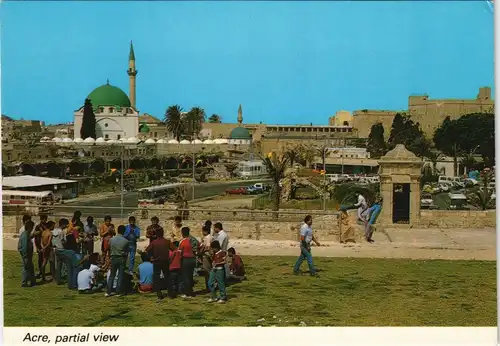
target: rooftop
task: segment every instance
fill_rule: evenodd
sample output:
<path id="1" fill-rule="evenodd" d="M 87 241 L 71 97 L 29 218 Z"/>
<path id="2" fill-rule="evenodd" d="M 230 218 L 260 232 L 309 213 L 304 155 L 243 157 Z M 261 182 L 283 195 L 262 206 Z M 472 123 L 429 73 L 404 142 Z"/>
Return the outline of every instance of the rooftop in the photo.
<path id="1" fill-rule="evenodd" d="M 77 181 L 71 180 L 67 180 L 51 178 L 34 176 L 28 175 L 19 176 L 2 177 L 2 186 L 5 187 L 14 188 L 35 187 L 49 185 L 53 185 L 69 183 L 74 183 Z"/>

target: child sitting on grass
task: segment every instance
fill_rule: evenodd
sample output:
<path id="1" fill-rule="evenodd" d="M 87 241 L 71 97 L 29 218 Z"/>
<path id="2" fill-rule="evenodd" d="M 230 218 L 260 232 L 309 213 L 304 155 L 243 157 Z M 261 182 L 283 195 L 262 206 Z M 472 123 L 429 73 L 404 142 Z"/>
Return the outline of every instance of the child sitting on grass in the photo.
<path id="1" fill-rule="evenodd" d="M 237 281 L 238 282 L 246 279 L 245 276 L 245 270 L 243 262 L 240 256 L 236 254 L 236 250 L 232 247 L 228 249 L 228 255 L 230 258 L 230 275 L 228 279 L 233 281 Z"/>

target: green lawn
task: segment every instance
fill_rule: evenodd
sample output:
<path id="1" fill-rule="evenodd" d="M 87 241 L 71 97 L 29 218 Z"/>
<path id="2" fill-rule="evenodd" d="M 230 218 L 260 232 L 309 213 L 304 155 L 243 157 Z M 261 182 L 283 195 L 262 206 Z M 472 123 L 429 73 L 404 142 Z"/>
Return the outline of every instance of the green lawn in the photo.
<path id="1" fill-rule="evenodd" d="M 224 305 L 205 303 L 207 295 L 199 296 L 189 302 L 179 299 L 157 303 L 154 295 L 137 295 L 105 298 L 102 293 L 89 296 L 81 296 L 63 286 L 57 286 L 51 283 L 31 288 L 20 288 L 20 259 L 17 253 L 4 250 L 4 308 L 5 326 L 244 326 L 298 326 L 302 321 L 310 326 L 496 326 L 496 275 L 495 262 L 435 260 L 431 261 L 333 258 L 316 258 L 316 264 L 321 270 L 319 278 L 291 275 L 291 266 L 296 258 L 284 257 L 245 257 L 249 280 L 228 288 L 229 302 Z M 201 279 L 196 289 L 202 289 Z"/>

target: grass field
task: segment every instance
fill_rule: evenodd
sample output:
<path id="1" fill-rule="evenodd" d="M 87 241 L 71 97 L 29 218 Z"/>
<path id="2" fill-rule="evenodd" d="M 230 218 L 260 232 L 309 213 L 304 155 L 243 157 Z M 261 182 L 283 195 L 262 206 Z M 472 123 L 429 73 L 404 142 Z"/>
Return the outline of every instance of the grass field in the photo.
<path id="1" fill-rule="evenodd" d="M 207 295 L 198 296 L 189 302 L 181 299 L 167 300 L 157 303 L 154 295 L 135 295 L 105 298 L 102 293 L 86 296 L 51 283 L 31 288 L 20 288 L 20 258 L 16 252 L 4 251 L 4 326 L 250 326 L 298 326 L 302 321 L 310 326 L 496 326 L 496 275 L 495 262 L 465 261 L 434 261 L 331 258 L 316 258 L 316 265 L 321 270 L 319 278 L 292 275 L 290 270 L 296 258 L 284 257 L 245 257 L 249 280 L 228 288 L 229 303 L 223 305 L 206 303 Z M 202 279 L 195 288 L 202 289 Z"/>

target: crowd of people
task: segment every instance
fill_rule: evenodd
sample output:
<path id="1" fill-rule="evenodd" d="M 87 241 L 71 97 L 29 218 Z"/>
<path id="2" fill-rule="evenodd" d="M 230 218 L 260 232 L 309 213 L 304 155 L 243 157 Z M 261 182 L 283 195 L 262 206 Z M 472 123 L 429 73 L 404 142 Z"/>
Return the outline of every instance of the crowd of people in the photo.
<path id="1" fill-rule="evenodd" d="M 91 216 L 87 217 L 85 225 L 81 220 L 81 213 L 76 211 L 71 220 L 62 217 L 58 222 L 49 221 L 47 215 L 40 215 L 40 223 L 35 226 L 29 215 L 23 216 L 18 245 L 18 250 L 22 258 L 22 287 L 30 287 L 37 284 L 37 279 L 41 279 L 41 283 L 47 282 L 47 264 L 49 264 L 51 280 L 57 284 L 62 284 L 66 277 L 68 289 L 77 290 L 81 294 L 89 294 L 105 291 L 105 296 L 124 295 L 136 292 L 143 293 L 154 292 L 160 300 L 166 298 L 162 291 L 167 291 L 167 297 L 174 298 L 179 295 L 187 299 L 194 296 L 195 277 L 204 277 L 206 292 L 211 294 L 209 302 L 227 302 L 226 284 L 231 281 L 240 281 L 245 279 L 245 270 L 242 259 L 233 248 L 228 248 L 229 238 L 220 222 L 213 224 L 207 220 L 201 227 L 201 235 L 200 240 L 191 234 L 190 228 L 183 226 L 181 217 L 175 217 L 170 231 L 166 232 L 157 217 L 151 218 L 151 225 L 147 227 L 145 236 L 150 242 L 144 250 L 138 250 L 137 244 L 142 235 L 134 216 L 129 217 L 128 224 L 115 227 L 110 216 L 106 216 L 103 223 L 98 227 Z M 33 259 L 37 254 L 38 275 L 35 275 Z M 99 252 L 94 249 L 95 241 L 101 239 L 101 247 Z M 141 261 L 136 270 L 135 262 L 136 254 L 140 255 Z"/>
<path id="2" fill-rule="evenodd" d="M 43 282 L 47 281 L 46 265 L 50 264 L 50 271 L 53 281 L 61 285 L 65 276 L 69 289 L 76 289 L 82 294 L 89 294 L 106 290 L 105 296 L 122 295 L 138 292 L 143 293 L 154 292 L 161 301 L 165 296 L 161 291 L 167 291 L 167 296 L 173 298 L 180 294 L 184 298 L 188 299 L 194 296 L 195 277 L 204 277 L 205 291 L 211 294 L 209 302 L 227 302 L 226 285 L 229 281 L 240 281 L 245 279 L 245 270 L 242 259 L 233 248 L 228 248 L 229 238 L 221 223 L 205 222 L 201 227 L 201 235 L 200 240 L 192 235 L 189 227 L 183 226 L 181 217 L 175 217 L 170 231 L 166 233 L 158 218 L 153 216 L 145 234 L 150 244 L 143 250 L 138 250 L 137 244 L 142 235 L 134 216 L 129 217 L 128 224 L 115 227 L 110 216 L 106 216 L 103 223 L 98 228 L 92 216 L 87 217 L 86 224 L 81 221 L 81 213 L 76 211 L 71 220 L 61 218 L 57 224 L 45 215 L 40 215 L 40 223 L 36 226 L 29 215 L 23 216 L 18 246 L 23 265 L 22 276 L 22 287 L 35 286 L 37 277 Z M 341 207 L 339 213 L 340 243 L 346 242 L 353 239 L 354 231 L 347 213 L 348 209 L 357 209 L 357 219 L 363 224 L 366 241 L 372 243 L 373 226 L 381 210 L 381 199 L 378 199 L 369 207 L 363 195 L 357 194 L 358 202 L 350 207 Z M 314 265 L 311 250 L 312 242 L 320 247 L 320 243 L 313 234 L 311 215 L 307 215 L 300 230 L 300 254 L 293 268 L 294 274 L 300 274 L 300 268 L 303 262 L 307 262 L 311 276 L 317 276 L 317 270 Z M 36 277 L 32 260 L 36 249 L 39 274 Z M 141 263 L 134 272 L 136 253 L 140 254 Z M 94 244 L 97 239 L 101 240 L 100 252 L 94 251 Z"/>

